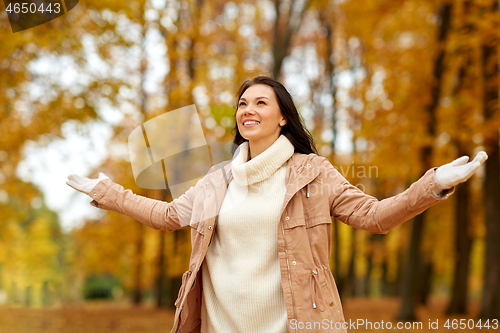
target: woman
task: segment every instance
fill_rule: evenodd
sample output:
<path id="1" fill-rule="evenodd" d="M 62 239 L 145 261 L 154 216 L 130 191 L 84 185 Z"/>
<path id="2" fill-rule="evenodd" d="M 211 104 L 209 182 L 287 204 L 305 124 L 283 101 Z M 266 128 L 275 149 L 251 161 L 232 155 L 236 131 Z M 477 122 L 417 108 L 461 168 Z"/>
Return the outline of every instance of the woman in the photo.
<path id="1" fill-rule="evenodd" d="M 268 77 L 259 76 L 243 83 L 239 90 L 234 143 L 239 145 L 231 162 L 217 166 L 183 195 L 169 203 L 139 196 L 113 182 L 101 173 L 97 180 L 70 174 L 67 184 L 93 198 L 92 205 L 125 214 L 152 228 L 168 231 L 179 229 L 187 224 L 181 220 L 187 220 L 192 231 L 192 252 L 188 271 L 184 273 L 182 286 L 175 304 L 177 308 L 172 332 L 303 332 L 346 332 L 339 295 L 329 265 L 331 238 L 331 215 L 349 225 L 377 233 L 384 233 L 451 195 L 455 185 L 468 179 L 488 156 L 481 151 L 472 162 L 466 164 L 468 157 L 463 157 L 443 166 L 429 170 L 407 190 L 393 197 L 379 201 L 353 186 L 323 157 L 317 155 L 312 137 L 303 125 L 289 93 L 280 83 Z"/>

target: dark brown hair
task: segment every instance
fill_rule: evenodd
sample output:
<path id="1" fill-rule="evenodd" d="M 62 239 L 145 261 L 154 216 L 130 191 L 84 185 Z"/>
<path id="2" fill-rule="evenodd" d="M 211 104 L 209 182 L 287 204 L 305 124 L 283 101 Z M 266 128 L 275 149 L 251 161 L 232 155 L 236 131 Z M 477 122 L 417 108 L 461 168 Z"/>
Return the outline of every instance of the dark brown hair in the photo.
<path id="1" fill-rule="evenodd" d="M 239 100 L 245 91 L 250 87 L 257 84 L 264 84 L 273 88 L 282 114 L 287 120 L 286 124 L 282 127 L 281 132 L 293 145 L 295 149 L 294 151 L 299 153 L 308 154 L 313 153 L 318 154 L 312 135 L 306 128 L 294 104 L 292 97 L 283 85 L 277 81 L 267 76 L 260 75 L 248 80 L 244 81 L 240 87 L 237 94 L 236 109 L 237 111 Z M 239 145 L 247 140 L 240 135 L 236 120 L 236 112 L 235 115 L 235 135 L 233 149 L 233 153 Z"/>

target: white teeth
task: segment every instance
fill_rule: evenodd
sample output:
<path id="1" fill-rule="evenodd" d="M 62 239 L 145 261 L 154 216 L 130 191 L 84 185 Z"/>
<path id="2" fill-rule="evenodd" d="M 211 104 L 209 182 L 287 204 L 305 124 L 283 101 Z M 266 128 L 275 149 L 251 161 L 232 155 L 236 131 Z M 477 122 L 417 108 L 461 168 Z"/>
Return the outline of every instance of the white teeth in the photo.
<path id="1" fill-rule="evenodd" d="M 261 122 L 253 121 L 248 121 L 243 123 L 245 124 L 244 125 L 254 124 L 258 124 Z"/>

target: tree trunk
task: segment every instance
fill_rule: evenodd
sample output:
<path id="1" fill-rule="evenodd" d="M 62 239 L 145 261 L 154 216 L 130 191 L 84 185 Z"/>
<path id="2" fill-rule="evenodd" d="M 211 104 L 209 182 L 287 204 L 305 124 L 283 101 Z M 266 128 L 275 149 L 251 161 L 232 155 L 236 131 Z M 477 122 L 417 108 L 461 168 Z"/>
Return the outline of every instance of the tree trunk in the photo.
<path id="1" fill-rule="evenodd" d="M 157 264 L 158 274 L 156 280 L 156 308 L 168 307 L 167 298 L 167 290 L 166 285 L 167 281 L 166 272 L 166 267 L 165 244 L 165 232 L 159 232 L 159 237 L 158 260 Z M 168 182 L 166 178 L 165 181 L 168 190 L 162 191 L 162 200 L 172 202 L 172 197 L 170 192 L 168 188 Z"/>
<path id="2" fill-rule="evenodd" d="M 49 298 L 48 281 L 44 281 L 42 287 L 41 293 L 42 295 L 41 297 L 42 307 L 46 307 L 49 306 L 50 302 Z"/>
<path id="3" fill-rule="evenodd" d="M 470 193 L 470 183 L 466 182 L 456 187 L 455 202 L 455 258 L 454 275 L 450 302 L 446 311 L 447 315 L 458 314 L 466 314 L 467 308 L 468 280 L 470 261 L 470 256 L 472 241 L 468 231 L 468 221 L 470 217 L 469 207 Z M 475 71 L 471 70 L 474 66 L 474 50 L 468 41 L 458 48 L 457 57 L 462 58 L 462 64 L 458 72 L 458 82 L 452 94 L 460 99 L 462 92 L 467 93 L 470 88 L 471 82 L 476 82 L 479 78 L 475 75 Z M 473 16 L 475 9 L 473 5 L 473 1 L 464 1 L 463 6 L 463 10 L 465 18 L 459 25 L 458 31 L 463 31 L 461 37 L 466 41 L 475 36 L 476 32 L 475 20 Z M 466 148 L 469 143 L 458 137 L 453 140 L 458 151 L 458 156 L 468 155 Z M 456 129 L 459 134 L 462 129 L 469 127 L 464 119 L 460 116 L 456 118 Z M 469 112 L 467 108 L 463 113 Z M 458 112 L 463 111 L 459 107 Z"/>
<path id="4" fill-rule="evenodd" d="M 451 300 L 446 312 L 448 315 L 453 314 L 466 314 L 467 300 L 468 278 L 470 258 L 470 253 L 472 240 L 468 234 L 469 203 L 469 193 L 470 183 L 466 182 L 457 186 L 455 195 L 456 199 L 455 212 L 456 219 L 455 242 L 456 251 L 454 275 Z"/>
<path id="5" fill-rule="evenodd" d="M 138 232 L 137 233 L 136 250 L 136 254 L 134 272 L 134 285 L 133 290 L 132 301 L 134 305 L 140 305 L 143 297 L 142 292 L 142 274 L 143 258 L 144 236 L 144 231 L 145 225 L 141 223 L 137 223 Z"/>
<path id="6" fill-rule="evenodd" d="M 32 286 L 28 286 L 26 287 L 25 288 L 24 306 L 26 307 L 31 307 L 32 305 L 32 293 L 33 289 Z"/>
<path id="7" fill-rule="evenodd" d="M 292 39 L 297 32 L 299 28 L 307 8 L 309 6 L 310 0 L 301 1 L 291 0 L 288 3 L 286 7 L 283 0 L 274 0 L 275 16 L 273 42 L 272 40 L 273 60 L 273 79 L 279 79 L 281 72 L 284 59 L 289 53 Z"/>
<path id="8" fill-rule="evenodd" d="M 400 310 L 397 316 L 398 320 L 416 320 L 415 311 L 415 296 L 417 280 L 417 269 L 418 262 L 424 222 L 426 213 L 424 212 L 414 218 L 411 242 L 408 252 L 407 259 L 403 273 L 403 279 L 401 285 L 401 290 L 402 302 Z M 437 38 L 440 48 L 434 64 L 433 77 L 433 81 L 431 87 L 431 102 L 426 110 L 428 115 L 427 134 L 431 139 L 435 139 L 436 129 L 436 110 L 439 104 L 439 99 L 441 95 L 441 88 L 444 69 L 445 49 L 445 45 L 450 28 L 452 4 L 450 3 L 439 4 L 439 20 L 440 24 Z M 421 174 L 423 174 L 432 166 L 431 161 L 433 150 L 432 145 L 428 145 L 423 147 L 420 153 L 422 162 L 422 170 Z"/>
<path id="9" fill-rule="evenodd" d="M 328 11 L 326 10 L 320 10 L 319 16 L 322 24 L 326 31 L 326 50 L 324 59 L 325 65 L 325 74 L 328 79 L 328 83 L 330 90 L 329 92 L 331 96 L 332 100 L 331 127 L 333 133 L 332 146 L 332 161 L 334 161 L 335 151 L 335 141 L 337 136 L 336 123 L 337 119 L 336 114 L 336 94 L 337 90 L 335 84 L 335 65 L 333 60 L 334 56 L 334 22 L 332 23 L 331 15 L 327 15 Z"/>
<path id="10" fill-rule="evenodd" d="M 433 269 L 433 265 L 426 256 L 421 255 L 419 259 L 419 264 L 418 262 L 419 267 L 417 273 L 418 276 L 416 290 L 416 303 L 426 305 L 431 291 L 431 281 Z"/>
<path id="11" fill-rule="evenodd" d="M 371 293 L 370 277 L 372 272 L 373 264 L 373 253 L 371 250 L 368 254 L 367 261 L 367 269 L 365 277 L 363 283 L 363 293 L 365 297 L 369 297 Z"/>
<path id="12" fill-rule="evenodd" d="M 356 283 L 356 269 L 355 265 L 356 251 L 356 229 L 352 227 L 351 234 L 351 256 L 347 275 L 343 282 L 343 290 L 342 294 L 347 297 L 352 297 L 355 295 Z"/>
<path id="13" fill-rule="evenodd" d="M 164 81 L 165 93 L 168 97 L 169 107 L 171 109 L 194 103 L 193 90 L 195 86 L 196 73 L 196 62 L 198 55 L 195 50 L 195 46 L 201 37 L 199 33 L 201 12 L 204 4 L 204 0 L 196 0 L 194 6 L 189 6 L 180 10 L 174 23 L 177 28 L 185 33 L 185 37 L 189 40 L 189 47 L 186 51 L 186 56 L 181 56 L 182 51 L 182 47 L 178 42 L 178 38 L 166 39 L 166 45 L 168 52 L 169 68 L 169 72 Z M 166 273 L 165 238 L 165 234 L 161 232 L 158 253 L 158 259 L 157 264 L 158 274 L 155 279 L 156 287 L 156 305 L 158 308 L 162 307 L 173 308 L 182 280 L 182 276 L 169 277 Z M 174 246 L 173 252 L 169 254 L 174 257 L 178 255 L 178 249 L 177 242 L 188 241 L 182 237 L 183 231 L 181 230 L 172 231 Z M 169 172 L 171 180 L 178 181 L 183 173 L 181 169 L 181 163 L 176 163 Z M 188 136 L 183 136 L 183 155 L 179 155 L 179 159 L 184 159 L 188 164 L 190 145 Z M 163 200 L 170 202 L 174 199 L 171 194 L 168 184 L 168 180 L 165 178 L 166 189 L 163 193 Z M 183 86 L 181 76 L 183 75 L 189 79 L 189 83 L 186 88 L 179 88 Z M 169 34 L 167 30 L 160 25 L 160 31 L 165 39 Z M 177 65 L 182 62 L 185 66 Z M 185 71 L 181 70 L 186 67 Z"/>
<path id="14" fill-rule="evenodd" d="M 334 49 L 334 27 L 331 21 L 331 17 L 322 14 L 328 11 L 320 11 L 320 19 L 326 31 L 326 50 L 324 58 L 326 76 L 328 77 L 328 81 L 330 92 L 332 99 L 331 122 L 331 127 L 333 134 L 331 146 L 331 161 L 335 162 L 335 141 L 337 136 L 336 125 L 336 100 L 335 71 L 335 66 L 333 61 Z M 339 225 L 340 222 L 333 218 L 333 223 L 334 261 L 334 274 L 337 281 L 338 290 L 342 290 L 342 286 L 343 280 L 340 276 L 340 248 Z"/>
<path id="15" fill-rule="evenodd" d="M 414 298 L 415 292 L 417 266 L 419 254 L 419 247 L 421 242 L 424 214 L 420 214 L 415 217 L 413 222 L 412 235 L 410 244 L 406 260 L 404 263 L 403 276 L 402 275 L 401 290 L 402 303 L 397 319 L 400 320 L 406 320 L 411 321 L 416 319 L 414 308 L 415 302 Z"/>
<path id="16" fill-rule="evenodd" d="M 395 295 L 399 297 L 403 297 L 401 295 L 401 287 L 403 279 L 403 272 L 405 265 L 405 253 L 404 249 L 401 248 L 398 252 L 398 257 L 397 264 L 398 262 L 396 273 L 396 277 L 395 281 L 393 285 Z"/>
<path id="17" fill-rule="evenodd" d="M 134 270 L 132 300 L 133 305 L 140 305 L 143 299 L 142 282 L 143 251 L 144 243 L 145 225 L 141 223 L 137 223 L 137 230 L 136 249 L 134 265 Z M 146 53 L 146 35 L 148 28 L 143 24 L 141 31 L 141 46 L 140 50 L 141 52 L 140 56 L 141 58 L 139 70 L 141 81 L 140 80 L 139 93 L 138 108 L 143 117 L 145 123 L 148 119 L 147 111 L 148 95 L 145 86 L 148 60 Z M 141 12 L 145 13 L 145 5 L 143 2 Z M 148 141 L 146 146 L 150 148 Z"/>
<path id="18" fill-rule="evenodd" d="M 486 249 L 484 265 L 484 276 L 483 291 L 482 308 L 479 317 L 483 319 L 491 319 L 495 318 L 500 319 L 500 227 L 500 209 L 499 174 L 500 164 L 498 139 L 487 148 L 489 157 L 486 163 L 486 173 L 484 181 L 485 215 L 486 233 L 485 237 Z"/>
<path id="19" fill-rule="evenodd" d="M 9 299 L 11 304 L 15 304 L 19 303 L 19 299 L 18 290 L 16 283 L 13 281 L 11 281 L 11 286 L 9 292 Z"/>
<path id="20" fill-rule="evenodd" d="M 472 244 L 472 240 L 469 234 L 468 225 L 469 215 L 470 185 L 468 181 L 456 187 L 455 202 L 455 265 L 453 273 L 453 282 L 450 302 L 446 311 L 447 315 L 458 314 L 467 314 L 467 282 L 469 273 L 470 259 L 470 253 Z M 462 92 L 467 93 L 471 85 L 469 82 L 475 82 L 479 79 L 471 69 L 474 68 L 474 51 L 468 41 L 457 48 L 457 58 L 462 58 L 462 64 L 458 71 L 458 79 L 456 87 L 453 92 L 453 96 L 456 96 L 460 100 Z M 464 1 L 463 6 L 464 17 L 457 30 L 462 33 L 460 37 L 467 41 L 474 37 L 476 32 L 475 21 L 473 14 L 475 11 L 473 1 Z M 458 137 L 453 140 L 458 151 L 458 156 L 468 155 L 466 148 L 468 143 Z M 466 128 L 468 125 L 461 116 L 455 119 L 457 132 L 460 132 L 462 128 Z M 459 107 L 458 112 L 463 111 Z M 470 110 L 464 110 L 465 113 Z"/>
<path id="21" fill-rule="evenodd" d="M 484 278 L 482 308 L 479 318 L 486 319 L 500 319 L 500 200 L 500 160 L 499 133 L 498 126 L 490 129 L 485 135 L 485 148 L 489 156 L 486 162 L 483 192 L 485 204 L 486 234 L 485 238 L 486 248 L 484 267 Z M 499 104 L 499 74 L 499 56 L 498 52 L 499 43 L 498 36 L 493 29 L 487 33 L 483 34 L 484 38 L 482 47 L 483 55 L 482 64 L 484 83 L 484 117 L 487 122 L 493 120 Z M 500 10 L 498 1 L 491 1 L 487 13 L 498 15 Z"/>
<path id="22" fill-rule="evenodd" d="M 397 287 L 397 280 L 394 282 L 389 281 L 388 272 L 388 265 L 387 260 L 384 260 L 381 264 L 382 276 L 381 274 L 380 282 L 381 294 L 382 296 L 391 297 L 396 296 L 397 292 L 396 293 Z"/>
<path id="23" fill-rule="evenodd" d="M 165 299 L 165 279 L 166 275 L 165 272 L 166 268 L 165 261 L 165 232 L 158 232 L 159 241 L 158 256 L 158 261 L 157 265 L 158 269 L 158 273 L 156 281 L 156 307 L 161 308 L 166 306 Z"/>

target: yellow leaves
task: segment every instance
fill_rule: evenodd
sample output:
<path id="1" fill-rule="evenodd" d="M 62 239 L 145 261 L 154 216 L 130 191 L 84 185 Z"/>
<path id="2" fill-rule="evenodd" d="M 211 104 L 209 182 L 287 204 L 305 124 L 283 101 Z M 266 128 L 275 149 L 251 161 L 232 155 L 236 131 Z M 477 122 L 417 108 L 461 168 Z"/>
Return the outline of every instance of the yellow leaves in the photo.
<path id="1" fill-rule="evenodd" d="M 134 222 L 128 218 L 124 218 L 115 213 L 99 222 L 88 222 L 80 228 L 73 231 L 76 254 L 78 259 L 76 265 L 85 272 L 98 274 L 103 273 L 115 272 L 123 270 L 123 264 L 127 262 L 126 256 L 130 256 L 132 254 L 128 248 L 127 244 L 133 244 L 134 236 L 132 232 Z"/>
<path id="2" fill-rule="evenodd" d="M 47 217 L 40 217 L 29 226 L 25 244 L 29 244 L 27 251 L 27 256 L 23 262 L 28 266 L 30 278 L 34 281 L 44 281 L 50 279 L 53 275 L 57 266 L 57 255 L 60 250 L 59 246 L 54 242 L 53 235 L 50 225 L 50 222 Z"/>
<path id="3" fill-rule="evenodd" d="M 43 283 L 50 281 L 59 281 L 61 272 L 61 263 L 60 261 L 62 253 L 61 245 L 62 241 L 61 236 L 55 229 L 57 225 L 53 219 L 54 216 L 44 209 L 35 212 L 31 210 L 31 215 L 34 215 L 33 219 L 26 221 L 21 221 L 14 219 L 9 219 L 0 225 L 0 261 L 2 269 L 0 271 L 0 277 L 6 289 L 12 292 L 11 286 L 22 289 L 32 286 L 38 292 Z M 40 305 L 40 299 L 36 298 L 36 305 Z"/>
<path id="4" fill-rule="evenodd" d="M 58 243 L 51 237 L 48 217 L 38 217 L 31 219 L 30 202 L 40 194 L 28 185 L 15 182 L 15 171 L 24 145 L 28 140 L 51 139 L 61 135 L 61 125 L 70 120 L 84 123 L 94 119 L 105 120 L 104 113 L 112 106 L 125 118 L 114 129 L 110 157 L 94 170 L 93 177 L 102 170 L 115 181 L 138 194 L 159 199 L 164 197 L 162 192 L 141 189 L 135 184 L 130 164 L 115 147 L 125 147 L 129 132 L 142 122 L 169 111 L 196 102 L 208 141 L 232 141 L 234 110 L 230 101 L 242 80 L 257 73 L 268 73 L 272 70 L 273 56 L 274 38 L 273 4 L 269 1 L 256 4 L 243 1 L 203 1 L 201 9 L 196 1 L 167 2 L 164 8 L 157 8 L 147 1 L 81 1 L 76 10 L 55 21 L 19 34 L 0 28 L 0 149 L 7 154 L 8 160 L 0 160 L 0 172 L 5 181 L 0 187 L 16 202 L 0 203 L 0 262 L 10 260 L 5 270 L 28 281 L 27 267 L 20 267 L 17 261 L 32 267 L 40 277 L 47 273 L 39 263 L 46 263 L 58 252 Z M 483 87 L 490 83 L 481 83 L 481 42 L 498 36 L 499 17 L 483 18 L 460 7 L 454 14 L 454 25 L 471 24 L 476 27 L 471 33 L 461 28 L 454 31 L 447 45 L 437 43 L 437 7 L 442 1 L 386 1 L 364 0 L 335 2 L 323 0 L 311 0 L 299 34 L 294 36 L 288 54 L 311 46 L 316 47 L 318 77 L 308 84 L 320 96 L 331 79 L 324 73 L 328 61 L 335 65 L 336 98 L 343 99 L 335 109 L 345 111 L 345 125 L 354 135 L 355 155 L 337 156 L 337 165 L 344 167 L 377 167 L 376 179 L 357 175 L 347 177 L 381 198 L 400 192 L 421 176 L 421 160 L 418 150 L 427 145 L 435 147 L 435 166 L 455 159 L 454 145 L 460 141 L 468 152 L 488 140 L 491 133 L 500 127 L 500 116 L 483 120 L 481 113 Z M 144 259 L 144 285 L 151 285 L 158 273 L 156 269 L 160 232 L 148 229 L 141 233 L 136 228 L 137 222 L 110 212 L 99 222 L 89 221 L 72 233 L 74 240 L 65 257 L 75 268 L 75 275 L 110 272 L 120 277 L 130 277 L 129 287 L 137 258 Z M 70 58 L 87 82 L 79 86 L 63 87 L 45 77 L 40 78 L 42 85 L 50 86 L 51 95 L 28 103 L 29 117 L 19 107 L 29 92 L 30 83 L 38 77 L 27 68 L 31 60 L 48 52 Z M 170 277 L 179 276 L 186 268 L 190 251 L 189 230 L 165 234 L 167 271 Z M 447 245 L 440 245 L 440 261 L 452 252 L 450 225 L 450 201 L 430 213 L 436 223 L 426 231 L 426 248 L 445 238 Z M 395 254 L 406 234 L 400 229 L 386 239 L 390 272 L 394 275 L 398 263 Z M 436 120 L 437 132 L 434 138 L 426 133 L 429 116 L 426 109 L 433 100 L 432 92 L 439 88 L 441 93 Z M 438 88 L 433 81 L 433 63 L 440 48 L 445 47 L 447 54 L 443 84 Z M 310 63 L 304 61 L 283 76 L 292 92 L 309 70 Z M 331 145 L 331 141 L 321 141 L 321 135 L 328 125 L 324 124 L 324 113 L 312 120 L 316 126 L 312 129 L 319 146 Z M 159 64 L 168 68 L 168 73 L 156 83 L 154 94 L 145 88 Z M 350 229 L 341 225 L 342 246 L 349 250 Z M 313 93 L 303 104 L 313 103 L 320 113 L 329 107 L 321 100 L 315 103 Z M 331 26 L 333 54 L 329 54 L 324 22 Z M 471 220 L 479 237 L 483 232 L 481 218 Z M 479 189 L 475 189 L 472 201 L 476 207 L 481 204 Z M 144 246 L 141 253 L 136 253 L 137 238 L 143 236 Z M 349 251 L 342 251 L 341 258 L 344 268 L 349 262 Z M 341 76 L 353 78 L 352 86 L 345 88 Z M 157 45 L 151 46 L 148 33 L 158 36 Z M 163 52 L 164 56 L 149 59 L 147 55 Z M 5 14 L 0 21 L 1 28 L 8 26 Z M 439 268 L 439 272 L 448 272 L 448 263 Z M 459 75 L 465 75 L 464 84 L 458 85 Z M 18 222 L 28 220 L 32 223 L 23 227 Z M 106 77 L 108 70 L 119 75 Z M 281 14 L 285 19 L 286 5 Z"/>

